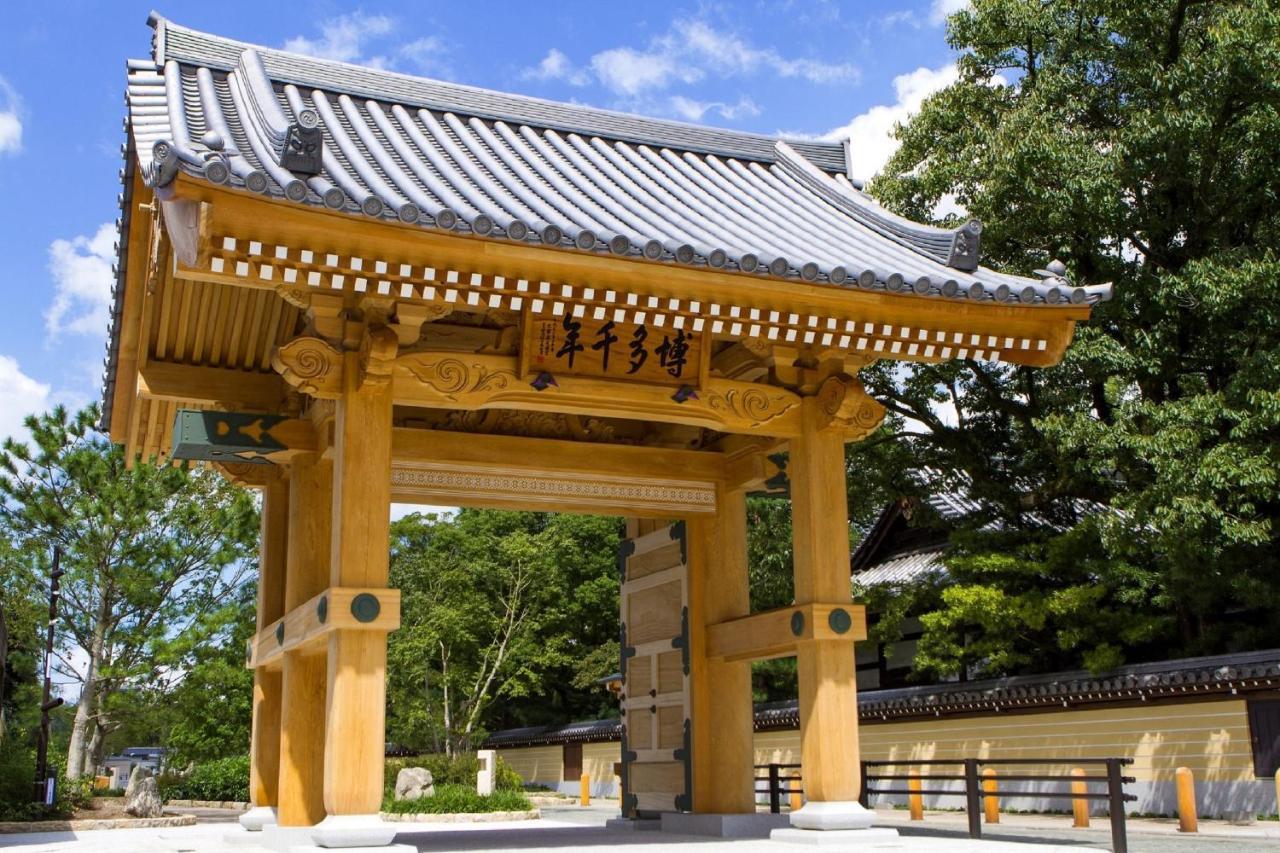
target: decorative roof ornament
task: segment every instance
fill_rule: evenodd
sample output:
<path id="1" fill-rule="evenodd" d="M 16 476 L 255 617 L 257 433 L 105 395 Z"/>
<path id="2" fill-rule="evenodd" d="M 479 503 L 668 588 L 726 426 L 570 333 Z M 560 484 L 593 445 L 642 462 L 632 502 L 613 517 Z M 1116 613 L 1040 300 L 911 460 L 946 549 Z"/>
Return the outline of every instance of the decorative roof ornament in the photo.
<path id="1" fill-rule="evenodd" d="M 155 142 L 152 148 L 153 163 L 151 184 L 156 187 L 163 187 L 173 182 L 177 175 L 179 170 L 178 154 L 172 142 L 166 139 L 162 139 Z"/>
<path id="2" fill-rule="evenodd" d="M 980 250 L 980 238 L 982 231 L 982 223 L 976 219 L 971 219 L 955 230 L 948 259 L 948 266 L 965 271 L 971 271 L 976 270 L 979 264 Z"/>
<path id="3" fill-rule="evenodd" d="M 279 162 L 280 166 L 296 174 L 308 176 L 319 175 L 323 169 L 322 154 L 323 139 L 319 116 L 315 110 L 303 109 L 298 112 L 296 121 L 288 126 Z"/>

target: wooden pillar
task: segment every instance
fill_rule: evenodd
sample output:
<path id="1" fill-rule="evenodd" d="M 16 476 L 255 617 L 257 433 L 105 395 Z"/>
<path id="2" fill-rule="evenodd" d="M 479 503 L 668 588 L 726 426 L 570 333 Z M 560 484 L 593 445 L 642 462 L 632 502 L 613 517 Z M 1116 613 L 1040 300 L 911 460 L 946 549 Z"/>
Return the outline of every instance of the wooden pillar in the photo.
<path id="1" fill-rule="evenodd" d="M 788 472 L 791 482 L 794 541 L 795 603 L 851 604 L 849 534 L 843 430 L 827 427 L 817 398 L 803 400 L 803 435 L 791 440 Z M 858 799 L 860 780 L 855 658 L 852 640 L 804 640 L 797 644 L 802 773 L 806 802 L 852 802 Z"/>
<path id="2" fill-rule="evenodd" d="M 312 826 L 325 818 L 323 792 L 325 728 L 326 660 L 323 650 L 289 651 L 283 657 L 283 703 L 280 754 L 280 799 L 278 819 L 280 826 Z M 287 565 L 286 612 L 291 611 L 324 590 L 328 584 L 332 487 L 332 464 L 310 455 L 297 459 L 291 469 L 289 558 Z"/>
<path id="3" fill-rule="evenodd" d="M 706 626 L 749 614 L 745 490 L 723 490 L 720 495 L 717 516 L 692 518 L 687 521 L 689 550 L 690 672 L 693 779 L 693 810 L 697 813 L 755 813 L 753 723 L 750 661 L 709 660 L 706 653 Z"/>
<path id="4" fill-rule="evenodd" d="M 391 382 L 362 381 L 357 352 L 345 353 L 344 390 L 337 402 L 334 430 L 334 469 L 330 585 L 334 587 L 386 587 L 388 581 L 392 406 Z M 339 630 L 331 633 L 328 647 L 326 736 L 325 740 L 324 803 L 329 816 L 377 815 L 383 793 L 386 644 L 385 631 Z"/>
<path id="5" fill-rule="evenodd" d="M 254 672 L 250 764 L 250 802 L 255 807 L 273 808 L 277 807 L 281 728 L 281 674 L 257 667 Z M 285 603 L 289 491 L 287 483 L 280 475 L 267 478 L 262 487 L 260 569 L 257 596 L 257 627 L 259 631 L 283 615 Z"/>

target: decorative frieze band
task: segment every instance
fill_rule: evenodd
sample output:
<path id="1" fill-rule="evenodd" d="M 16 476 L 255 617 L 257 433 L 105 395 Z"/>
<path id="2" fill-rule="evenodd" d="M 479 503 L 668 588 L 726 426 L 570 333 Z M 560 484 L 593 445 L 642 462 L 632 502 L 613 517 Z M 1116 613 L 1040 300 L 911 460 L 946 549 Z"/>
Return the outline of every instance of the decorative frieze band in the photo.
<path id="1" fill-rule="evenodd" d="M 623 504 L 640 508 L 680 513 L 714 513 L 716 509 L 716 488 L 714 483 L 698 483 L 629 477 L 612 479 L 593 474 L 551 471 L 535 476 L 485 468 L 461 470 L 454 466 L 416 463 L 411 466 L 394 466 L 391 477 L 392 491 L 401 497 L 414 496 L 429 498 L 434 502 L 486 500 L 528 501 L 539 504 L 558 501 L 576 504 Z"/>

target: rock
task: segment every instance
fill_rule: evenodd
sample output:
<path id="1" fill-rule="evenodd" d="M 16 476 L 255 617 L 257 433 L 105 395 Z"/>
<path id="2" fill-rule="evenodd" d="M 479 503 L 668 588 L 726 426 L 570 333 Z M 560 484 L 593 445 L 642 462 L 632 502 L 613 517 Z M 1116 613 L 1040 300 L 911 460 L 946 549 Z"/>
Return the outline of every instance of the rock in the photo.
<path id="1" fill-rule="evenodd" d="M 151 818 L 160 817 L 163 812 L 163 803 L 160 796 L 156 780 L 150 776 L 138 781 L 131 795 L 127 797 L 125 810 L 128 814 L 141 818 Z"/>
<path id="2" fill-rule="evenodd" d="M 126 799 L 132 798 L 140 781 L 150 776 L 150 771 L 141 766 L 135 766 L 131 771 L 125 792 Z"/>
<path id="3" fill-rule="evenodd" d="M 430 771 L 420 767 L 408 767 L 399 771 L 396 779 L 395 790 L 395 797 L 396 801 L 411 800 L 434 796 L 433 777 Z"/>

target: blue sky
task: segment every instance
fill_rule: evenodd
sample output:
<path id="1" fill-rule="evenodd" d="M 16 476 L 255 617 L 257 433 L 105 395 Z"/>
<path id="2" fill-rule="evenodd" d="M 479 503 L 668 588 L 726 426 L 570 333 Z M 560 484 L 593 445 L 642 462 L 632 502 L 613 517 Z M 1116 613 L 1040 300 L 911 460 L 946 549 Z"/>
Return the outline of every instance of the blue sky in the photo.
<path id="1" fill-rule="evenodd" d="M 856 173 L 869 178 L 893 150 L 887 132 L 928 94 L 952 80 L 954 56 L 944 42 L 943 16 L 964 0 L 887 0 L 835 2 L 768 0 L 734 3 L 451 3 L 398 0 L 365 3 L 224 1 L 154 3 L 162 14 L 179 23 L 252 42 L 496 89 L 760 132 L 854 139 Z M 4 309 L 0 314 L 0 436 L 17 433 L 24 414 L 59 402 L 79 406 L 98 398 L 111 278 L 126 58 L 150 57 L 149 2 L 6 2 L 0 47 L 0 246 L 6 261 L 0 277 Z"/>

